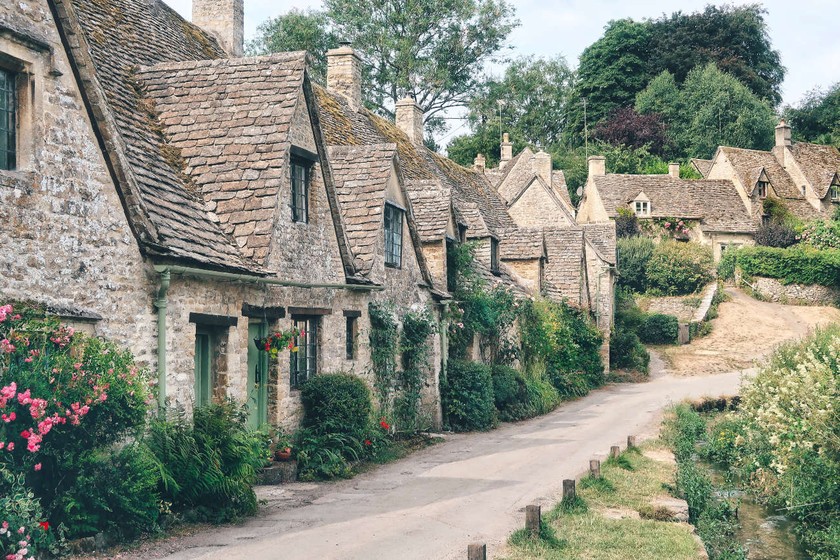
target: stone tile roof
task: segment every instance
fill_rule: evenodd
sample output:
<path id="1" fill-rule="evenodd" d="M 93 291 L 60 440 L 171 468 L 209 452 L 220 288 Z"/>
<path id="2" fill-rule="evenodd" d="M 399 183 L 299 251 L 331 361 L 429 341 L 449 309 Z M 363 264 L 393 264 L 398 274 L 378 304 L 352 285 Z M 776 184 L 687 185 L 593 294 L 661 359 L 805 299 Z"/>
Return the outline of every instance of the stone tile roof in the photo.
<path id="1" fill-rule="evenodd" d="M 488 266 L 476 259 L 472 261 L 474 269 L 478 276 L 488 283 L 492 287 L 503 286 L 512 291 L 516 297 L 527 297 L 531 295 L 527 287 L 523 286 L 510 271 L 504 263 L 500 263 L 498 274 L 492 273 Z"/>
<path id="2" fill-rule="evenodd" d="M 565 176 L 564 171 L 560 170 L 552 170 L 552 187 L 557 194 L 563 199 L 570 209 L 574 208 L 568 191 L 568 187 Z"/>
<path id="3" fill-rule="evenodd" d="M 289 133 L 298 103 L 305 102 L 300 95 L 305 66 L 305 52 L 275 54 L 269 57 L 158 64 L 138 70 L 137 77 L 153 107 L 170 148 L 174 148 L 183 162 L 183 174 L 190 178 L 184 188 L 197 189 L 207 203 L 207 209 L 217 216 L 223 231 L 234 238 L 243 255 L 263 265 L 268 252 L 277 215 L 278 192 L 287 184 L 285 179 L 289 158 Z"/>
<path id="4" fill-rule="evenodd" d="M 357 271 L 365 276 L 369 273 L 377 255 L 382 230 L 385 195 L 388 180 L 394 171 L 394 161 L 396 154 L 396 146 L 392 144 L 376 144 L 363 146 L 328 146 L 329 160 L 346 233 L 355 260 Z"/>
<path id="5" fill-rule="evenodd" d="M 216 40 L 180 17 L 160 0 L 54 0 L 58 13 L 60 30 L 70 48 L 70 54 L 95 118 L 95 123 L 108 149 L 108 157 L 118 179 L 118 187 L 134 231 L 146 252 L 210 265 L 246 269 L 259 269 L 258 265 L 240 254 L 234 241 L 207 213 L 204 200 L 183 173 L 181 159 L 176 149 L 166 143 L 147 100 L 140 94 L 134 71 L 137 66 L 193 60 L 222 58 L 226 56 Z"/>
<path id="6" fill-rule="evenodd" d="M 827 194 L 833 178 L 840 173 L 840 151 L 836 147 L 802 142 L 796 142 L 791 149 L 792 153 L 802 172 L 815 190 L 818 198 L 824 198 Z"/>
<path id="7" fill-rule="evenodd" d="M 564 299 L 573 305 L 581 305 L 581 288 L 583 280 L 583 269 L 584 230 L 580 228 L 544 228 L 544 232 L 547 257 L 544 269 L 544 290 L 547 296 L 556 300 Z"/>
<path id="8" fill-rule="evenodd" d="M 456 206 L 460 220 L 467 226 L 467 238 L 481 238 L 493 235 L 487 225 L 480 210 L 478 204 L 469 202 L 462 202 Z"/>
<path id="9" fill-rule="evenodd" d="M 611 221 L 606 223 L 587 223 L 581 224 L 584 231 L 585 237 L 597 251 L 601 259 L 611 264 L 616 264 L 616 229 L 615 222 Z"/>
<path id="10" fill-rule="evenodd" d="M 488 180 L 510 207 L 532 184 L 537 177 L 535 170 L 535 155 L 531 149 L 526 147 L 522 151 L 509 161 L 503 170 L 485 174 Z M 551 176 L 551 183 L 548 190 L 561 200 L 566 212 L 570 213 L 574 208 L 569 195 L 564 173 L 560 170 L 553 170 Z M 545 185 L 545 181 L 540 181 Z"/>
<path id="11" fill-rule="evenodd" d="M 787 172 L 775 157 L 772 152 L 729 147 L 718 148 L 726 155 L 739 179 L 749 195 L 751 195 L 763 170 L 775 192 L 781 198 L 793 200 L 805 200 L 805 197 Z"/>
<path id="12" fill-rule="evenodd" d="M 704 178 L 708 176 L 708 172 L 709 172 L 713 164 L 713 160 L 709 160 L 697 158 L 692 158 L 690 161 L 695 170 Z"/>
<path id="13" fill-rule="evenodd" d="M 452 212 L 450 190 L 437 182 L 415 181 L 408 181 L 406 187 L 414 212 L 420 238 L 424 242 L 440 241 L 445 237 Z"/>
<path id="14" fill-rule="evenodd" d="M 651 218 L 679 218 L 700 220 L 702 228 L 717 231 L 742 232 L 753 232 L 755 227 L 750 215 L 737 193 L 735 187 L 730 181 L 718 180 L 688 180 L 678 179 L 666 174 L 656 175 L 635 175 L 610 174 L 603 176 L 595 177 L 595 183 L 608 214 L 613 217 L 617 215 L 618 208 L 631 206 L 632 201 L 643 192 L 651 202 Z"/>
<path id="15" fill-rule="evenodd" d="M 542 231 L 538 229 L 515 228 L 501 231 L 499 251 L 501 260 L 531 260 L 544 258 L 546 256 L 544 239 Z"/>

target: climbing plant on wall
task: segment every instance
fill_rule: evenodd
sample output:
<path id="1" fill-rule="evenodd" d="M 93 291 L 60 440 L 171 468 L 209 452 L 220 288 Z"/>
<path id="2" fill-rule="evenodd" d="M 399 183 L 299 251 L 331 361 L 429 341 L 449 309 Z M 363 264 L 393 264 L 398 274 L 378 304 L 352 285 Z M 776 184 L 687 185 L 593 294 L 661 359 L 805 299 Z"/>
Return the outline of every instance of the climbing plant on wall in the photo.
<path id="1" fill-rule="evenodd" d="M 398 328 L 394 306 L 389 302 L 371 302 L 369 305 L 371 362 L 374 375 L 374 390 L 381 409 L 384 414 L 390 412 L 391 406 L 391 392 L 394 385 L 396 370 L 396 355 L 398 339 Z"/>
<path id="2" fill-rule="evenodd" d="M 429 359 L 431 350 L 429 337 L 436 332 L 436 323 L 431 313 L 427 310 L 420 311 L 410 311 L 404 314 L 402 320 L 402 330 L 400 336 L 400 349 L 402 370 L 398 373 L 399 393 L 395 400 L 395 416 L 398 424 L 405 430 L 415 431 L 420 428 L 420 403 L 421 393 L 429 368 Z"/>

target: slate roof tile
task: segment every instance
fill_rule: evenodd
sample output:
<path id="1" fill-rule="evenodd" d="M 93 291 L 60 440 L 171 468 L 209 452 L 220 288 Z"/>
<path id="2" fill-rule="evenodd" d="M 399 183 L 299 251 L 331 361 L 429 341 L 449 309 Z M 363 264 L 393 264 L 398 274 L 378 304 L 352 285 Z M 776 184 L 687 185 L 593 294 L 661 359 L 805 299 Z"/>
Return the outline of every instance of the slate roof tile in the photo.
<path id="1" fill-rule="evenodd" d="M 824 198 L 827 194 L 833 178 L 840 173 L 840 151 L 836 147 L 802 142 L 796 142 L 791 149 L 795 159 L 806 178 L 814 188 L 819 198 Z"/>
<path id="2" fill-rule="evenodd" d="M 544 239 L 542 230 L 536 229 L 515 228 L 500 231 L 500 258 L 503 260 L 530 260 L 544 258 L 546 255 Z"/>

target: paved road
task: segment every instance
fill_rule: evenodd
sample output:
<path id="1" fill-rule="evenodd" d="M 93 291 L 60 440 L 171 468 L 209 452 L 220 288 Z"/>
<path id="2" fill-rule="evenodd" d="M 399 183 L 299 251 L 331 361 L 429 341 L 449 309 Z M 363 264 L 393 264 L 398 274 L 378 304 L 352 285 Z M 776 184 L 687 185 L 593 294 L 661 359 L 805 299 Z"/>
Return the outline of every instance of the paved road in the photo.
<path id="1" fill-rule="evenodd" d="M 328 485 L 321 485 L 308 503 L 263 514 L 241 526 L 226 527 L 160 545 L 156 551 L 141 555 L 177 559 L 276 559 L 288 557 L 299 559 L 429 560 L 464 559 L 468 542 L 487 542 L 491 555 L 524 520 L 524 507 L 531 503 L 554 504 L 561 493 L 562 479 L 575 477 L 587 468 L 589 458 L 603 458 L 611 445 L 624 444 L 627 435 L 651 436 L 656 433 L 663 406 L 687 397 L 713 396 L 737 393 L 739 373 L 701 377 L 681 377 L 660 376 L 647 383 L 609 386 L 577 401 L 568 403 L 549 415 L 521 423 L 504 425 L 494 432 L 451 436 L 443 443 L 350 480 Z M 313 485 L 300 487 L 312 491 Z"/>

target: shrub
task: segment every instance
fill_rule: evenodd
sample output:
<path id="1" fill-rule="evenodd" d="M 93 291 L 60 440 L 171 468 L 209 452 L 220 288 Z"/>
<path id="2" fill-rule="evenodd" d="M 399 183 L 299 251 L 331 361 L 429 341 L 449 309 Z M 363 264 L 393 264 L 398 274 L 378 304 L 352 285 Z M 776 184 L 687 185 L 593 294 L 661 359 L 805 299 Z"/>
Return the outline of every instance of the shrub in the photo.
<path id="1" fill-rule="evenodd" d="M 540 415 L 545 414 L 555 409 L 562 400 L 558 392 L 551 382 L 547 379 L 545 365 L 541 363 L 529 365 L 524 372 L 524 377 L 528 394 L 528 400 L 531 411 L 533 415 Z"/>
<path id="2" fill-rule="evenodd" d="M 806 227 L 802 234 L 803 242 L 817 249 L 840 249 L 840 220 L 836 219 L 832 220 L 820 220 L 813 223 Z M 838 206 L 838 212 L 840 212 L 840 206 Z"/>
<path id="3" fill-rule="evenodd" d="M 713 278 L 712 274 L 714 261 L 711 248 L 694 243 L 685 243 L 670 241 L 666 241 L 659 244 L 655 249 L 647 266 L 646 279 L 649 290 L 658 292 L 667 295 L 684 295 L 694 293 L 710 282 Z"/>
<path id="4" fill-rule="evenodd" d="M 180 414 L 171 421 L 159 420 L 153 421 L 146 441 L 156 461 L 161 477 L 160 492 L 164 501 L 172 503 L 172 511 L 189 515 L 192 519 L 222 522 L 256 512 L 257 502 L 253 489 L 257 470 L 267 462 L 267 442 L 261 434 L 247 430 L 247 410 L 231 402 L 195 408 L 192 421 L 187 420 L 184 414 Z"/>
<path id="5" fill-rule="evenodd" d="M 43 512 L 40 502 L 26 485 L 24 474 L 12 472 L 5 464 L 0 463 L 0 524 L 0 553 L 3 558 L 24 558 L 28 552 L 32 558 L 47 552 L 55 555 L 59 552 L 62 528 L 49 524 Z M 22 534 L 18 532 L 18 528 L 25 528 Z"/>
<path id="6" fill-rule="evenodd" d="M 494 396 L 494 404 L 502 421 L 513 421 L 523 419 L 531 416 L 528 388 L 525 380 L 521 373 L 508 366 L 497 365 L 492 367 L 492 377 Z"/>
<path id="7" fill-rule="evenodd" d="M 304 409 L 303 426 L 320 433 L 344 434 L 358 438 L 368 429 L 373 409 L 370 391 L 364 381 L 359 377 L 347 374 L 340 373 L 314 376 L 301 387 L 301 399 Z"/>
<path id="8" fill-rule="evenodd" d="M 815 284 L 826 286 L 840 286 L 840 249 L 830 249 L 818 250 L 802 244 L 786 249 L 763 247 L 747 247 L 725 252 L 718 267 L 719 275 L 724 279 L 734 278 L 735 269 L 739 267 L 746 276 L 760 276 L 778 279 L 785 284 L 795 283 L 808 285 Z"/>
<path id="9" fill-rule="evenodd" d="M 492 377 L 490 368 L 482 364 L 457 360 L 451 360 L 448 365 L 446 379 L 441 388 L 443 407 L 445 418 L 450 428 L 456 431 L 485 430 L 490 429 L 496 423 Z"/>
<path id="10" fill-rule="evenodd" d="M 643 373 L 648 373 L 649 369 L 650 356 L 648 352 L 642 344 L 635 332 L 629 332 L 622 330 L 614 330 L 610 339 L 610 360 L 611 368 L 637 371 Z"/>
<path id="11" fill-rule="evenodd" d="M 640 331 L 643 342 L 651 344 L 672 344 L 676 343 L 678 336 L 679 325 L 677 317 L 665 314 L 649 314 L 645 319 Z"/>
<path id="12" fill-rule="evenodd" d="M 302 428 L 296 435 L 295 449 L 297 454 L 300 480 L 310 480 L 342 478 L 349 478 L 352 474 L 351 462 L 360 460 L 363 452 L 363 441 L 357 437 L 338 432 L 325 433 L 309 428 Z"/>
<path id="13" fill-rule="evenodd" d="M 637 236 L 642 232 L 635 212 L 628 208 L 620 207 L 618 210 L 618 214 L 615 218 L 616 231 L 616 235 L 619 240 L 623 238 L 629 238 Z"/>
<path id="14" fill-rule="evenodd" d="M 618 279 L 618 285 L 639 293 L 646 291 L 647 268 L 655 248 L 654 242 L 646 237 L 636 236 L 617 239 L 618 268 L 619 272 Z"/>
<path id="15" fill-rule="evenodd" d="M 798 240 L 798 235 L 793 229 L 784 223 L 775 222 L 771 222 L 758 228 L 755 234 L 754 239 L 756 244 L 762 246 L 785 248 L 796 244 Z"/>

